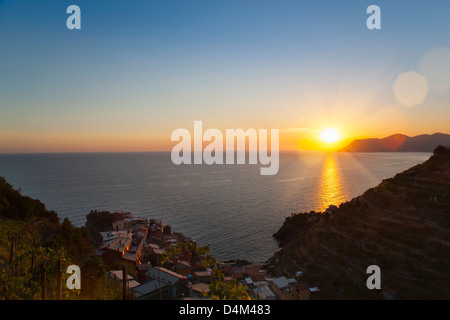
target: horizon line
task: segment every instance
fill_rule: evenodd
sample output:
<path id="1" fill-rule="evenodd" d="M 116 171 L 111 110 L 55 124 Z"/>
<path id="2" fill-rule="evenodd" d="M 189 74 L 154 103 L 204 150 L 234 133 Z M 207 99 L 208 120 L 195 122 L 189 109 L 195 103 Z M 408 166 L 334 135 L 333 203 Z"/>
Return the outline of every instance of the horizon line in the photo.
<path id="1" fill-rule="evenodd" d="M 169 153 L 173 150 L 169 149 L 167 150 L 135 150 L 101 151 L 23 151 L 1 152 L 0 150 L 0 155 L 8 155 L 45 154 L 96 154 L 129 153 Z M 396 133 L 385 136 L 381 138 L 376 137 L 372 137 L 360 138 L 356 137 L 345 139 L 348 140 L 352 139 L 350 143 L 354 141 L 360 140 L 373 139 L 382 139 L 397 135 L 402 135 L 411 138 L 424 135 L 430 135 L 428 136 L 439 134 L 450 135 L 446 133 L 440 132 L 435 132 L 430 134 L 428 133 L 424 133 L 410 136 L 406 134 L 400 133 Z M 316 149 L 280 149 L 279 152 L 340 152 L 337 150 L 342 149 L 342 147 L 334 150 Z M 234 150 L 234 152 L 241 152 L 243 151 Z M 249 152 L 251 150 L 244 150 L 245 152 Z M 225 153 L 227 150 L 220 150 Z M 192 154 L 194 151 L 191 151 Z"/>

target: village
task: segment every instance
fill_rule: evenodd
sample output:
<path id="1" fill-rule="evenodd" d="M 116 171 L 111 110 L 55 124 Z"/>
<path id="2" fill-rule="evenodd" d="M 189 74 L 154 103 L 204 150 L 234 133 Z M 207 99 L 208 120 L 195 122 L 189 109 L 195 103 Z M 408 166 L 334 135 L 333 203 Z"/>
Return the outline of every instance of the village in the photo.
<path id="1" fill-rule="evenodd" d="M 124 297 L 141 300 L 163 299 L 204 300 L 211 299 L 209 292 L 209 286 L 212 275 L 211 269 L 204 267 L 202 262 L 205 257 L 201 255 L 192 256 L 190 252 L 184 251 L 172 257 L 165 263 L 161 263 L 167 250 L 181 243 L 196 242 L 180 233 L 172 231 L 169 225 L 164 226 L 161 221 L 134 216 L 127 212 L 115 212 L 110 231 L 101 232 L 96 248 L 96 254 L 103 259 L 107 265 L 112 266 L 116 261 L 121 261 L 133 266 L 135 277 L 130 274 L 126 267 L 121 269 L 108 271 L 108 278 L 112 281 L 117 281 L 124 285 Z M 248 293 L 252 299 L 265 300 L 309 300 L 319 289 L 301 281 L 302 272 L 298 271 L 293 277 L 272 277 L 263 264 L 253 264 L 246 261 L 234 260 L 219 263 L 226 277 L 225 282 L 236 278 L 236 282 L 247 287 Z"/>

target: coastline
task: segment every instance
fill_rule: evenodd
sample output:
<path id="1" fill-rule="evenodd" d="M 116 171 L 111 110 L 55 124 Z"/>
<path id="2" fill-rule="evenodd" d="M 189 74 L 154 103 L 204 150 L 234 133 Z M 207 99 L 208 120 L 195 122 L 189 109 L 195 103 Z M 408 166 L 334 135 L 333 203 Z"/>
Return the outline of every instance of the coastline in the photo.
<path id="1" fill-rule="evenodd" d="M 329 203 L 337 204 L 361 194 L 381 181 L 428 158 L 429 153 L 369 154 L 336 154 L 330 160 L 327 153 L 280 154 L 281 166 L 277 176 L 261 178 L 256 167 L 246 166 L 226 167 L 201 165 L 192 167 L 171 165 L 169 154 L 140 154 L 71 155 L 59 156 L 48 155 L 35 157 L 31 156 L 0 157 L 0 169 L 13 186 L 22 188 L 23 194 L 42 201 L 48 208 L 57 212 L 62 219 L 67 217 L 77 227 L 85 227 L 86 215 L 91 209 L 129 211 L 138 216 L 161 220 L 178 230 L 194 235 L 199 244 L 210 244 L 216 256 L 221 260 L 234 259 L 244 259 L 255 262 L 265 262 L 278 248 L 278 244 L 271 235 L 278 230 L 290 213 L 326 209 Z M 334 192 L 333 183 L 338 183 L 342 186 Z M 325 175 L 327 171 L 337 173 L 334 175 Z M 379 163 L 384 163 L 383 168 L 379 168 Z"/>
<path id="2" fill-rule="evenodd" d="M 450 197 L 447 190 L 450 185 L 450 150 L 439 145 L 428 160 L 382 181 L 379 185 L 369 189 L 361 195 L 321 213 L 298 213 L 287 217 L 282 227 L 274 235 L 284 245 L 267 264 L 274 274 L 295 275 L 298 271 L 302 272 L 302 280 L 320 287 L 319 299 L 449 299 L 448 293 L 450 260 L 448 242 L 450 238 Z M 380 290 L 368 290 L 364 279 L 367 278 L 366 268 L 371 265 L 379 266 L 382 271 L 382 286 Z"/>

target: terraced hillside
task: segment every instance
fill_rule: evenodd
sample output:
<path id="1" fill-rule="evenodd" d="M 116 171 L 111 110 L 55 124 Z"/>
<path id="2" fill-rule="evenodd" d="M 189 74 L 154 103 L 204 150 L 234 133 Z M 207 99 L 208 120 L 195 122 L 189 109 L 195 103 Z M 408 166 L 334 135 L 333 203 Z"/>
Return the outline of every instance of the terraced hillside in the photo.
<path id="1" fill-rule="evenodd" d="M 42 298 L 42 283 L 41 264 L 46 263 L 46 280 L 45 285 L 46 299 L 55 299 L 59 297 L 63 299 L 118 299 L 122 298 L 120 285 L 109 280 L 106 275 L 106 266 L 95 254 L 95 249 L 86 228 L 77 228 L 66 218 L 61 222 L 57 212 L 47 210 L 46 206 L 38 200 L 22 195 L 20 190 L 16 190 L 4 178 L 0 176 L 0 300 L 34 300 Z M 56 263 L 60 259 L 62 270 L 66 270 L 69 265 L 79 265 L 81 269 L 81 280 L 83 284 L 81 290 L 69 290 L 64 284 L 58 291 L 57 282 L 57 270 Z M 63 271 L 61 275 L 61 283 L 65 283 L 70 274 Z M 59 290 L 61 295 L 56 294 Z"/>
<path id="2" fill-rule="evenodd" d="M 311 286 L 317 286 L 321 289 L 314 297 L 325 299 L 381 299 L 383 290 L 369 290 L 366 285 L 366 281 L 369 276 L 366 272 L 368 266 L 374 264 L 380 266 L 382 289 L 391 292 L 395 290 L 399 299 L 450 299 L 450 150 L 438 146 L 429 160 L 380 183 L 377 187 L 370 189 L 360 196 L 340 205 L 333 213 L 304 213 L 292 215 L 274 236 L 278 239 L 283 246 L 268 263 L 269 267 L 275 274 L 292 276 L 300 269 L 303 273 L 300 280 L 306 282 Z"/>

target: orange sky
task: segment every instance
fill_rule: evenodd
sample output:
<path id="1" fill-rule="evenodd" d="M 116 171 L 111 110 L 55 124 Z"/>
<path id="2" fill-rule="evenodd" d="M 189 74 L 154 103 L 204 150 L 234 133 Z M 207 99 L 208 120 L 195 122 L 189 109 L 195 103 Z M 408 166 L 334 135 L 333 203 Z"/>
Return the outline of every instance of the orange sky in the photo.
<path id="1" fill-rule="evenodd" d="M 43 6 L 35 1 L 1 1 L 0 26 L 5 45 L 1 49 L 0 71 L 0 153 L 41 152 L 169 151 L 177 143 L 170 141 L 171 133 L 178 128 L 185 128 L 192 132 L 194 120 L 202 120 L 204 129 L 217 128 L 224 133 L 226 129 L 280 129 L 280 150 L 330 150 L 341 147 L 358 138 L 381 138 L 398 133 L 414 136 L 419 134 L 450 133 L 450 41 L 449 1 L 438 0 L 426 5 L 385 2 L 382 9 L 393 18 L 380 30 L 367 30 L 365 5 L 330 1 L 325 12 L 321 4 L 311 3 L 307 8 L 299 1 L 284 2 L 268 1 L 257 6 L 250 2 L 232 3 L 212 2 L 194 9 L 183 1 L 174 4 L 142 2 L 139 12 L 124 1 L 111 4 L 106 18 L 101 4 L 90 4 L 89 13 L 91 18 L 81 31 L 68 31 L 57 6 Z M 318 140 L 319 131 L 333 127 L 341 133 L 343 139 L 331 145 Z M 121 21 L 112 33 L 109 21 Z M 147 10 L 160 18 L 145 19 Z M 227 5 L 236 6 L 234 10 L 226 10 Z"/>

